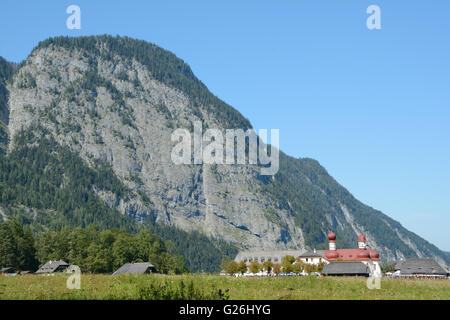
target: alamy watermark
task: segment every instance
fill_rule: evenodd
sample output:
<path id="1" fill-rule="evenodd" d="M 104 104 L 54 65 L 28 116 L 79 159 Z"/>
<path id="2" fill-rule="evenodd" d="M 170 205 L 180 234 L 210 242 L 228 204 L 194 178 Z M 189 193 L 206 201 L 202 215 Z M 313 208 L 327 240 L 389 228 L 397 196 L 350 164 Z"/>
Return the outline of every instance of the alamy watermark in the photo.
<path id="1" fill-rule="evenodd" d="M 67 7 L 66 12 L 68 14 L 72 14 L 67 18 L 66 23 L 67 28 L 71 30 L 76 29 L 81 29 L 81 10 L 79 6 L 77 5 L 71 5 Z"/>
<path id="2" fill-rule="evenodd" d="M 270 153 L 268 145 L 263 141 L 267 141 L 268 129 L 262 129 L 258 130 L 258 136 L 255 130 L 251 129 L 227 129 L 223 131 L 215 128 L 209 128 L 203 133 L 202 121 L 194 121 L 193 139 L 190 131 L 184 128 L 178 128 L 172 133 L 171 140 L 177 143 L 173 148 L 171 154 L 171 158 L 174 163 L 178 165 L 183 164 L 223 164 L 227 165 L 242 164 L 261 165 L 261 175 L 275 175 L 279 169 L 279 129 L 270 129 Z"/>
<path id="3" fill-rule="evenodd" d="M 76 265 L 72 265 L 68 268 L 67 272 L 72 274 L 69 276 L 66 282 L 66 285 L 68 289 L 81 289 L 81 272 L 80 268 Z"/>
<path id="4" fill-rule="evenodd" d="M 79 30 L 81 29 L 81 8 L 77 5 L 71 5 L 66 8 L 66 13 L 71 15 L 66 19 L 66 25 L 68 29 L 72 30 L 76 29 Z M 371 5 L 366 8 L 366 13 L 371 15 L 366 19 L 366 25 L 369 30 L 377 29 L 377 30 L 381 29 L 381 8 L 377 5 Z"/>
<path id="5" fill-rule="evenodd" d="M 371 15 L 366 19 L 366 23 L 367 27 L 370 30 L 379 29 L 377 30 L 381 29 L 381 10 L 379 6 L 375 5 L 371 5 L 367 8 L 366 13 Z"/>
<path id="6" fill-rule="evenodd" d="M 368 265 L 370 271 L 370 275 L 366 282 L 367 288 L 372 290 L 373 289 L 380 289 L 381 287 L 381 281 L 382 273 L 379 264 L 374 264 L 373 262 L 369 262 Z"/>

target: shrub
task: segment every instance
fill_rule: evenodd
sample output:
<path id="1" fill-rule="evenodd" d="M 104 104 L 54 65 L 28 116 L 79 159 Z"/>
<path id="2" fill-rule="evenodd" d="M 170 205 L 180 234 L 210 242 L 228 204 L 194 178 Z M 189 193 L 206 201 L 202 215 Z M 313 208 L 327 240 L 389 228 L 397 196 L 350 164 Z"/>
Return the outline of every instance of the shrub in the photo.
<path id="1" fill-rule="evenodd" d="M 201 289 L 195 287 L 192 279 L 186 282 L 182 280 L 178 283 L 164 279 L 164 281 L 157 283 L 153 282 L 148 285 L 141 285 L 138 289 L 138 299 L 143 300 L 229 300 L 229 290 L 222 291 L 221 289 L 216 289 L 214 286 L 208 289 L 205 288 Z"/>

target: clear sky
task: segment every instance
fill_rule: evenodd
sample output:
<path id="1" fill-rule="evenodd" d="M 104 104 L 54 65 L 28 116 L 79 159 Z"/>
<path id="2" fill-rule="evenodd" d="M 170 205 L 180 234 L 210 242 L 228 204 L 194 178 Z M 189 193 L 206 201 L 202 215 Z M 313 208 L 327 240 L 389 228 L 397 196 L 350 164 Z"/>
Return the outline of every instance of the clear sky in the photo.
<path id="1" fill-rule="evenodd" d="M 450 1 L 436 0 L 404 1 L 326 0 L 226 0 L 102 1 L 98 0 L 40 1 L 2 0 L 0 7 L 0 55 L 11 61 L 19 62 L 24 59 L 38 42 L 51 36 L 70 35 L 119 34 L 150 41 L 170 50 L 189 64 L 197 76 L 210 90 L 250 119 L 255 128 L 280 128 L 280 148 L 291 156 L 315 158 L 344 186 L 360 200 L 396 219 L 409 229 L 446 251 L 450 251 L 450 169 Z M 73 4 L 81 7 L 81 30 L 68 30 L 66 26 L 66 8 Z M 381 30 L 370 30 L 366 27 L 367 7 L 374 4 L 381 8 Z"/>

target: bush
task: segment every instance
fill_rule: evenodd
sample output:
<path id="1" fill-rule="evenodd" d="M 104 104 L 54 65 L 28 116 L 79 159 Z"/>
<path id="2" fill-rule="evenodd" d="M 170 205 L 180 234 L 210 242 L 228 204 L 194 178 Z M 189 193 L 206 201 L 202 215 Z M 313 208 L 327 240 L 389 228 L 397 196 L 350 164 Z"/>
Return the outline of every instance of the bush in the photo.
<path id="1" fill-rule="evenodd" d="M 192 279 L 186 282 L 182 280 L 177 283 L 166 279 L 164 281 L 157 283 L 153 282 L 149 285 L 145 284 L 140 286 L 138 289 L 138 299 L 143 300 L 229 300 L 229 289 L 223 291 L 214 287 L 207 289 L 206 288 L 200 289 L 195 287 Z"/>

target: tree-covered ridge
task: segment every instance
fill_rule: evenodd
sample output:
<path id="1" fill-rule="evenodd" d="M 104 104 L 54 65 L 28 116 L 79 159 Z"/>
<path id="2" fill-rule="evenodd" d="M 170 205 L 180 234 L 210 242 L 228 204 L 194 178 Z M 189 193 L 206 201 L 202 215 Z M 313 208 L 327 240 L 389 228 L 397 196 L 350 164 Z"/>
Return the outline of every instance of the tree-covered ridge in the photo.
<path id="1" fill-rule="evenodd" d="M 177 89 L 183 92 L 190 98 L 194 112 L 200 105 L 206 108 L 207 111 L 214 114 L 217 119 L 227 128 L 251 128 L 250 122 L 245 118 L 235 109 L 221 100 L 211 93 L 208 89 L 200 80 L 196 78 L 191 69 L 185 62 L 177 57 L 172 53 L 161 48 L 154 44 L 142 40 L 138 40 L 127 37 L 103 35 L 99 36 L 77 37 L 75 38 L 62 36 L 48 39 L 39 43 L 39 45 L 31 52 L 54 45 L 70 50 L 79 50 L 83 49 L 94 55 L 99 56 L 108 61 L 112 61 L 115 54 L 126 59 L 134 59 L 147 67 L 155 79 L 169 86 Z"/>
<path id="2" fill-rule="evenodd" d="M 39 210 L 51 210 L 56 212 L 49 217 L 38 215 L 39 219 L 48 220 L 52 228 L 70 225 L 83 227 L 94 223 L 103 229 L 117 228 L 121 227 L 130 230 L 135 229 L 134 222 L 128 217 L 122 216 L 117 210 L 109 208 L 93 191 L 93 187 L 111 192 L 120 197 L 126 197 L 128 191 L 121 181 L 115 176 L 111 168 L 104 164 L 99 164 L 95 170 L 85 165 L 82 159 L 67 147 L 60 146 L 50 138 L 37 138 L 31 135 L 31 131 L 21 131 L 15 138 L 15 149 L 5 156 L 0 157 L 0 193 L 2 206 L 9 207 L 17 207 L 22 206 Z"/>
<path id="3" fill-rule="evenodd" d="M 8 92 L 6 87 L 7 83 L 12 76 L 15 69 L 15 65 L 11 63 L 0 57 L 0 153 L 4 153 L 8 142 L 8 138 L 6 126 L 8 122 L 9 113 L 8 108 Z"/>
<path id="4" fill-rule="evenodd" d="M 6 114 L 8 98 L 8 93 L 6 87 L 7 82 L 9 81 L 14 73 L 15 69 L 15 64 L 8 62 L 4 58 L 0 57 L 0 121 L 7 122 L 7 114 Z"/>

